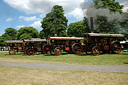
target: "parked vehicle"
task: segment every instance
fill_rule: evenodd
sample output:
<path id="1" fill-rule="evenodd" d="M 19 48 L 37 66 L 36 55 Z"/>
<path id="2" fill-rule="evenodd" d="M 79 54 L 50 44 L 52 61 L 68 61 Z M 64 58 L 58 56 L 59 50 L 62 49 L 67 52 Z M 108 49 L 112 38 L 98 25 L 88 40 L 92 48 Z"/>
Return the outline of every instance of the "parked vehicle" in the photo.
<path id="1" fill-rule="evenodd" d="M 33 55 L 37 52 L 39 52 L 43 53 L 43 46 L 47 43 L 46 40 L 47 39 L 34 38 L 32 38 L 28 40 L 23 40 L 24 44 L 24 48 L 23 49 L 25 54 L 29 55 Z"/>
<path id="2" fill-rule="evenodd" d="M 95 56 L 99 55 L 101 52 L 106 53 L 106 52 L 109 53 L 109 52 L 116 53 L 117 54 L 121 52 L 121 45 L 119 39 L 125 36 L 121 34 L 107 34 L 93 33 L 85 33 L 84 36 L 85 50 L 86 54 L 93 54 Z"/>
<path id="3" fill-rule="evenodd" d="M 23 45 L 24 47 L 23 42 L 23 40 L 6 40 L 5 42 L 7 47 L 9 48 L 9 54 L 11 55 L 15 55 L 16 52 L 22 52 L 23 50 Z"/>
<path id="4" fill-rule="evenodd" d="M 50 54 L 54 53 L 56 55 L 61 55 L 61 53 L 62 51 L 70 53 L 80 54 L 83 49 L 82 50 L 82 46 L 81 43 L 84 38 L 82 37 L 51 37 L 47 38 L 47 43 L 43 48 L 43 52 L 46 54 Z"/>

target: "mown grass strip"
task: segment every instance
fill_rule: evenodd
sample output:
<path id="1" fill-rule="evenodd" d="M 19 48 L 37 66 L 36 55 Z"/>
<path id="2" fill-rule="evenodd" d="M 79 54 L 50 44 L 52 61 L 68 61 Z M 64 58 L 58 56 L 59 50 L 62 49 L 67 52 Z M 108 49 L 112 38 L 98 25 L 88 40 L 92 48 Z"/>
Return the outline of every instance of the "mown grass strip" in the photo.
<path id="1" fill-rule="evenodd" d="M 29 56 L 22 53 L 18 53 L 15 55 L 10 55 L 6 52 L 7 53 L 0 53 L 0 57 L 4 63 L 4 59 L 6 62 L 6 59 L 10 59 L 10 61 L 13 60 L 11 61 L 15 60 L 15 61 L 17 60 L 18 62 L 18 60 L 22 62 L 22 60 L 24 61 L 28 61 L 32 63 L 37 62 L 42 63 L 40 62 L 45 63 L 43 62 L 54 63 L 69 64 L 73 64 L 88 65 L 128 65 L 128 53 L 123 53 L 123 52 L 119 54 L 101 54 L 100 56 L 86 55 L 84 53 L 79 55 L 71 54 L 67 54 L 65 53 L 59 56 L 51 55 L 37 54 L 33 56 Z"/>

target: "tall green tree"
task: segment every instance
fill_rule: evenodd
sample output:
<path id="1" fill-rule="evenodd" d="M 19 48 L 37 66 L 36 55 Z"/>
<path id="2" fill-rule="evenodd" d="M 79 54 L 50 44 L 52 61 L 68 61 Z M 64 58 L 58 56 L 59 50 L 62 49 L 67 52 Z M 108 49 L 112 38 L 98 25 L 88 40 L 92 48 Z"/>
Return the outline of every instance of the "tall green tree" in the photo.
<path id="1" fill-rule="evenodd" d="M 5 34 L 2 36 L 6 36 L 5 35 L 10 37 L 9 40 L 13 39 L 11 38 L 16 39 L 17 31 L 16 29 L 12 28 L 8 28 L 6 29 L 5 30 Z"/>
<path id="2" fill-rule="evenodd" d="M 58 36 L 66 36 L 66 31 L 67 23 L 68 21 L 64 15 L 64 11 L 62 7 L 63 6 L 56 5 L 54 6 L 53 7 L 50 13 L 46 14 L 46 17 L 42 19 L 44 20 L 40 23 L 42 23 L 41 27 L 43 28 L 44 35 L 45 37 L 54 36 L 55 33 L 55 31 Z M 56 31 L 55 29 L 56 27 Z"/>
<path id="3" fill-rule="evenodd" d="M 17 39 L 20 40 L 32 38 L 38 38 L 39 37 L 39 33 L 38 32 L 35 28 L 31 27 L 23 27 L 19 29 L 17 35 Z"/>
<path id="4" fill-rule="evenodd" d="M 3 36 L 0 37 L 0 45 L 4 45 L 5 43 L 4 44 L 5 40 L 11 40 L 13 39 L 14 41 L 16 39 L 17 31 L 16 29 L 12 28 L 7 28 L 6 30 L 5 28 L 5 33 L 1 35 Z"/>
<path id="5" fill-rule="evenodd" d="M 68 28 L 67 33 L 69 37 L 80 37 L 83 33 L 87 33 L 88 32 L 88 28 L 87 27 L 82 21 L 80 21 L 73 23 L 69 24 Z"/>

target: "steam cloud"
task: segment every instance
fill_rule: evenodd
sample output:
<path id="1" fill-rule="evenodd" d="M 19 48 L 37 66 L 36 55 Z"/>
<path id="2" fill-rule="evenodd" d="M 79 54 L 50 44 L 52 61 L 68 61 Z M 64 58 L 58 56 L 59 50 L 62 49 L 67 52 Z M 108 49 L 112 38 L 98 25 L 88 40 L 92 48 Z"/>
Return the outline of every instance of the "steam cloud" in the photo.
<path id="1" fill-rule="evenodd" d="M 123 19 L 123 16 L 118 12 L 114 13 L 110 12 L 110 10 L 108 8 L 104 9 L 106 8 L 101 8 L 97 9 L 95 8 L 95 4 L 91 2 L 85 2 L 81 3 L 81 8 L 82 8 L 84 12 L 84 16 L 87 16 L 89 20 L 91 16 L 92 18 L 93 16 L 94 28 L 95 30 L 96 28 L 95 19 L 96 21 L 98 16 L 103 16 L 107 17 L 107 21 L 109 22 L 115 20 L 119 20 Z M 98 6 L 102 6 L 103 5 L 101 1 L 98 5 Z M 89 22 L 90 24 L 90 19 Z"/>

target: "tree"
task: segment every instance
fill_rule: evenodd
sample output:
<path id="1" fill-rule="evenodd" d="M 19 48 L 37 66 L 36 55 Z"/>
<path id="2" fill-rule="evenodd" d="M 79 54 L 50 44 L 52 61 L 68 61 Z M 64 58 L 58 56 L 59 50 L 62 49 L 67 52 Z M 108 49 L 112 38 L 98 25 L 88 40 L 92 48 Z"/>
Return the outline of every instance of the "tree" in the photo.
<path id="1" fill-rule="evenodd" d="M 124 17 L 125 19 L 120 21 L 119 23 L 120 25 L 120 31 L 117 31 L 120 33 L 125 35 L 125 38 L 127 41 L 128 37 L 128 11 L 124 13 Z"/>
<path id="2" fill-rule="evenodd" d="M 87 26 L 86 27 L 86 32 L 90 32 L 91 30 L 89 29 L 91 29 L 88 24 L 88 18 L 86 17 L 84 17 L 83 21 L 83 25 Z"/>
<path id="3" fill-rule="evenodd" d="M 5 32 L 0 38 L 0 45 L 5 45 L 5 40 L 13 40 L 11 39 L 15 40 L 16 38 L 17 30 L 13 28 L 7 28 L 6 30 L 5 28 Z"/>
<path id="4" fill-rule="evenodd" d="M 66 36 L 66 31 L 67 23 L 68 21 L 64 15 L 64 11 L 62 7 L 63 6 L 55 5 L 50 13 L 46 14 L 46 16 L 41 23 L 42 23 L 41 27 L 43 28 L 44 35 L 45 37 L 54 36 L 55 32 L 56 32 L 58 36 Z M 55 29 L 56 27 L 56 31 Z"/>
<path id="5" fill-rule="evenodd" d="M 98 8 L 107 8 L 112 12 L 116 12 L 123 13 L 122 9 L 123 7 L 123 5 L 120 5 L 119 2 L 115 2 L 115 0 L 93 0 L 94 4 L 95 2 L 95 6 L 98 10 Z"/>
<path id="6" fill-rule="evenodd" d="M 38 38 L 39 37 L 39 33 L 38 32 L 35 28 L 31 27 L 23 27 L 19 29 L 17 35 L 17 39 L 20 40 L 32 38 Z"/>
<path id="7" fill-rule="evenodd" d="M 13 39 L 11 38 L 16 39 L 17 30 L 13 28 L 8 28 L 6 29 L 5 30 L 5 34 L 2 36 L 7 36 L 5 37 L 9 36 L 10 37 L 9 40 Z"/>
<path id="8" fill-rule="evenodd" d="M 4 43 L 5 41 L 4 37 L 0 36 L 0 46 L 4 46 L 6 44 Z"/>
<path id="9" fill-rule="evenodd" d="M 43 29 L 41 32 L 40 30 L 39 36 L 42 40 L 43 39 L 45 38 Z"/>
<path id="10" fill-rule="evenodd" d="M 87 26 L 81 21 L 77 21 L 79 22 L 71 23 L 69 24 L 67 32 L 68 34 L 68 36 L 72 37 L 72 36 L 76 37 L 80 37 L 83 33 L 87 33 L 88 31 Z"/>

